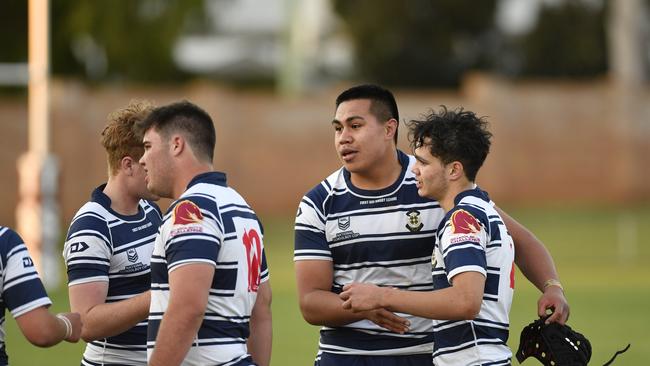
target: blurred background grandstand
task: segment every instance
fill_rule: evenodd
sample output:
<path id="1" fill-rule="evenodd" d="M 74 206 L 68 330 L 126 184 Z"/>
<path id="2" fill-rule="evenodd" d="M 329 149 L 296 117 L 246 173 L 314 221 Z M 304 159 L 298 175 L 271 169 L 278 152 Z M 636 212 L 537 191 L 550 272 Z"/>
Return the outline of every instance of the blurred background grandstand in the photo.
<path id="1" fill-rule="evenodd" d="M 56 0 L 49 2 L 49 151 L 58 170 L 53 196 L 60 211 L 53 223 L 62 233 L 91 190 L 106 179 L 106 162 L 98 138 L 108 113 L 135 99 L 147 99 L 159 105 L 184 98 L 199 104 L 213 116 L 217 129 L 216 168 L 227 172 L 230 181 L 265 218 L 281 233 L 266 245 L 280 268 L 276 296 L 288 296 L 275 301 L 295 313 L 295 289 L 290 276 L 291 220 L 301 195 L 339 166 L 332 144 L 331 120 L 337 93 L 361 81 L 383 84 L 395 92 L 403 120 L 409 120 L 438 105 L 461 106 L 488 117 L 495 137 L 492 153 L 477 179 L 498 204 L 522 213 L 522 221 L 548 242 L 562 274 L 596 251 L 609 252 L 611 274 L 625 276 L 624 268 L 637 271 L 627 275 L 642 283 L 636 303 L 650 305 L 650 291 L 646 226 L 650 195 L 650 0 L 264 0 Z M 28 149 L 28 1 L 4 0 L 0 5 L 0 121 L 2 188 L 0 192 L 0 224 L 15 227 L 20 185 L 17 161 Z M 611 237 L 594 249 L 575 232 L 565 241 L 553 228 L 573 221 L 577 230 L 596 230 L 603 217 L 585 220 L 585 212 L 610 212 Z M 602 261 L 588 262 L 586 274 L 576 274 L 576 283 L 594 285 L 586 277 L 602 269 Z M 315 351 L 314 329 L 310 328 L 308 360 Z M 398 146 L 409 151 L 404 125 Z M 580 297 L 572 303 L 578 321 L 582 310 Z M 282 356 L 275 352 L 274 364 L 287 364 Z M 548 216 L 525 214 L 534 208 Z M 650 359 L 650 351 L 643 351 L 639 359 Z M 47 0 L 33 1 L 46 9 Z M 639 313 L 647 327 L 650 317 Z M 647 333 L 639 344 L 650 341 Z"/>

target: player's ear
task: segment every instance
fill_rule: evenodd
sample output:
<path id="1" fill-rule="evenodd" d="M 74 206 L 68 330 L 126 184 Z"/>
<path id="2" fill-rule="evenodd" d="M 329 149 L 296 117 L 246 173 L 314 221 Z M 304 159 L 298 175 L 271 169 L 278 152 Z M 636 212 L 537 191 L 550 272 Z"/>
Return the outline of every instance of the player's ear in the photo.
<path id="1" fill-rule="evenodd" d="M 384 123 L 384 127 L 386 135 L 385 137 L 390 139 L 394 139 L 394 135 L 396 134 L 398 126 L 398 123 L 396 119 L 392 118 L 390 119 Z"/>
<path id="2" fill-rule="evenodd" d="M 457 180 L 463 177 L 464 175 L 464 168 L 461 162 L 457 161 L 454 161 L 449 164 L 448 164 L 447 168 L 449 173 L 449 178 L 452 180 Z"/>
<path id="3" fill-rule="evenodd" d="M 181 154 L 185 148 L 186 141 L 185 140 L 182 135 L 178 134 L 176 134 L 171 137 L 170 141 L 170 145 L 171 153 L 173 156 L 177 156 Z"/>
<path id="4" fill-rule="evenodd" d="M 120 161 L 120 169 L 123 171 L 129 176 L 133 175 L 133 164 L 137 164 L 136 163 L 130 156 L 124 156 Z"/>

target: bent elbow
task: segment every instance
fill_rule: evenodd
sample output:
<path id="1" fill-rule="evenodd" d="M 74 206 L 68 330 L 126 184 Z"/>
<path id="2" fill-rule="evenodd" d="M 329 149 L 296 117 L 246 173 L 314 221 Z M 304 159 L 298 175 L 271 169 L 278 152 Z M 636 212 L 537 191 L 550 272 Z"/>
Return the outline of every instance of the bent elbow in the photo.
<path id="1" fill-rule="evenodd" d="M 93 334 L 92 334 L 84 327 L 82 330 L 80 337 L 84 342 L 89 343 L 98 339 L 100 338 Z"/>
<path id="2" fill-rule="evenodd" d="M 463 312 L 462 317 L 462 319 L 465 320 L 474 320 L 478 315 L 480 311 L 480 307 L 475 308 L 471 307 L 469 307 Z"/>
<path id="3" fill-rule="evenodd" d="M 26 339 L 33 345 L 38 347 L 45 348 L 53 346 L 57 344 L 62 340 L 55 336 L 55 333 L 45 332 L 40 333 L 32 335 L 26 335 Z"/>
<path id="4" fill-rule="evenodd" d="M 460 312 L 460 316 L 462 320 L 471 320 L 475 319 L 478 315 L 480 311 L 481 307 L 481 301 L 476 301 L 472 299 L 467 299 L 459 308 Z"/>
<path id="5" fill-rule="evenodd" d="M 322 325 L 318 318 L 313 316 L 312 316 L 309 314 L 303 313 L 303 317 L 306 322 L 311 325 L 318 326 Z"/>
<path id="6" fill-rule="evenodd" d="M 105 337 L 105 335 L 101 333 L 104 332 L 103 328 L 101 324 L 97 324 L 95 320 L 91 317 L 86 316 L 82 315 L 82 325 L 80 335 L 80 339 L 87 343 L 101 339 Z"/>
<path id="7" fill-rule="evenodd" d="M 303 318 L 308 324 L 313 325 L 319 325 L 315 316 L 308 311 L 304 309 L 301 306 L 301 311 Z"/>
<path id="8" fill-rule="evenodd" d="M 311 310 L 308 305 L 301 302 L 300 305 L 300 310 L 304 320 L 311 325 L 320 326 L 318 325 L 323 325 L 320 320 L 321 319 L 317 316 L 316 312 Z"/>

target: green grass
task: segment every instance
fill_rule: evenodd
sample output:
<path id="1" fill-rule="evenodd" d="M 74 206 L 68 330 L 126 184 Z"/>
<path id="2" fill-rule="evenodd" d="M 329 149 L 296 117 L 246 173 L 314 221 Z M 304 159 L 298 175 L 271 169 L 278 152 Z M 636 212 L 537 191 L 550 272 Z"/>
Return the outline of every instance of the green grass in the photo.
<path id="1" fill-rule="evenodd" d="M 650 332 L 646 329 L 650 323 L 650 246 L 646 245 L 650 236 L 650 207 L 620 209 L 523 209 L 507 211 L 534 232 L 550 249 L 558 267 L 571 307 L 570 325 L 590 339 L 593 349 L 592 364 L 604 364 L 617 350 L 632 342 L 631 350 L 617 358 L 615 365 L 644 365 L 650 360 Z M 267 254 L 271 270 L 271 280 L 273 291 L 274 332 L 273 365 L 311 365 L 317 348 L 318 328 L 303 322 L 297 303 L 292 257 L 293 218 L 263 218 L 265 226 Z M 78 365 L 84 344 L 62 344 L 49 349 L 39 349 L 28 344 L 20 334 L 11 316 L 7 314 L 7 347 L 12 365 Z M 519 331 L 536 317 L 537 290 L 518 274 L 515 295 L 511 313 L 511 336 L 509 344 L 514 350 L 519 345 Z M 55 303 L 54 310 L 63 312 L 67 307 L 67 296 L 64 288 L 50 293 Z M 537 365 L 538 361 L 528 360 L 523 365 Z"/>

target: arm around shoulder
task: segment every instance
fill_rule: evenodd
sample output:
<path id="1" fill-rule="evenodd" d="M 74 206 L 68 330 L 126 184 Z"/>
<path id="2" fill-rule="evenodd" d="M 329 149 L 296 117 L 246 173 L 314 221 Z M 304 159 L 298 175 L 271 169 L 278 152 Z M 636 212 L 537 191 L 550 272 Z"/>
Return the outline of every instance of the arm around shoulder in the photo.
<path id="1" fill-rule="evenodd" d="M 547 316 L 547 310 L 552 310 L 552 313 L 547 320 L 547 322 L 558 322 L 563 324 L 567 321 L 570 311 L 569 305 L 562 288 L 555 285 L 548 286 L 549 280 L 557 281 L 559 284 L 559 277 L 551 254 L 541 241 L 530 231 L 499 208 L 495 207 L 502 218 L 514 242 L 515 248 L 515 262 L 526 278 L 542 292 L 538 302 L 538 316 Z"/>
<path id="2" fill-rule="evenodd" d="M 513 240 L 515 248 L 515 262 L 522 272 L 530 282 L 542 291 L 545 281 L 552 278 L 558 279 L 556 268 L 552 257 L 550 253 L 544 245 L 535 235 L 522 225 L 503 211 L 497 208 L 497 210 L 501 216 L 507 229 Z"/>

